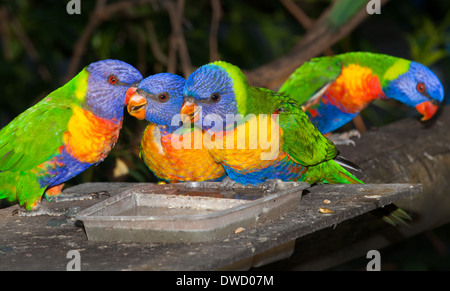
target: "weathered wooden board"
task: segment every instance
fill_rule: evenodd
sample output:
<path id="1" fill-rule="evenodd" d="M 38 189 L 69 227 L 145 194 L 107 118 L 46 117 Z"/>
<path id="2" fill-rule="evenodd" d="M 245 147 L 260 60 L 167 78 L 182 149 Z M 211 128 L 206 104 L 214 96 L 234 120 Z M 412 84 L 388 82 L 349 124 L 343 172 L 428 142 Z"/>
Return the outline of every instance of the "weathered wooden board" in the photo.
<path id="1" fill-rule="evenodd" d="M 265 259 L 272 257 L 266 252 L 280 245 L 289 255 L 296 239 L 326 228 L 336 228 L 341 222 L 361 215 L 382 206 L 404 198 L 410 197 L 423 191 L 421 185 L 405 184 L 378 184 L 376 185 L 325 185 L 311 187 L 303 197 L 301 205 L 295 210 L 285 215 L 280 219 L 269 222 L 257 228 L 247 229 L 225 239 L 204 243 L 151 244 L 147 243 L 97 242 L 88 241 L 82 226 L 75 226 L 71 220 L 63 217 L 40 216 L 36 217 L 20 217 L 11 215 L 18 206 L 14 206 L 0 210 L 0 270 L 65 270 L 69 260 L 65 257 L 70 250 L 80 251 L 82 270 L 122 270 L 126 269 L 161 270 L 206 270 L 229 269 L 245 269 L 265 263 Z M 89 193 L 99 191 L 107 191 L 113 195 L 130 186 L 129 184 L 103 183 L 98 184 L 84 184 L 67 190 L 77 193 Z M 68 209 L 72 207 L 87 208 L 105 197 L 88 200 L 55 203 L 43 202 L 46 206 L 53 209 Z M 324 207 L 332 210 L 333 214 L 323 214 L 318 210 Z M 382 223 L 382 228 L 392 228 L 386 224 Z M 324 203 L 325 198 L 329 200 L 328 204 Z"/>

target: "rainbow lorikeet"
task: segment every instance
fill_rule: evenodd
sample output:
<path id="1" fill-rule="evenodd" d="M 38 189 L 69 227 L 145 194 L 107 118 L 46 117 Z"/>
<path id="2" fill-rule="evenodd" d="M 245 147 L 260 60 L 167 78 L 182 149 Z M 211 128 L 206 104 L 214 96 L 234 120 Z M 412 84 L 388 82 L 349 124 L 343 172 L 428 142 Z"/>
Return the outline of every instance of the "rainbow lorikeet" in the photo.
<path id="1" fill-rule="evenodd" d="M 310 184 L 323 183 L 358 184 L 362 182 L 341 166 L 358 169 L 356 165 L 339 156 L 334 144 L 321 134 L 311 122 L 296 100 L 264 88 L 251 87 L 241 70 L 234 65 L 221 61 L 202 66 L 190 75 L 183 90 L 184 100 L 180 112 L 185 123 L 192 123 L 206 131 L 204 142 L 214 160 L 221 163 L 232 181 L 242 184 L 257 184 L 274 179 L 286 181 L 304 181 Z M 394 205 L 375 210 L 385 221 L 393 225 L 406 225 L 405 220 L 411 219 L 407 213 Z"/>
<path id="2" fill-rule="evenodd" d="M 124 62 L 116 60 L 103 60 L 91 64 L 86 67 L 66 84 L 48 95 L 39 102 L 19 115 L 0 131 L 0 198 L 5 198 L 11 201 L 16 200 L 28 210 L 36 210 L 42 195 L 56 195 L 60 193 L 64 183 L 85 170 L 92 165 L 99 163 L 106 157 L 117 140 L 122 125 L 123 111 L 126 101 L 126 91 L 132 84 L 141 80 L 142 76 L 134 67 Z"/>
<path id="3" fill-rule="evenodd" d="M 258 184 L 271 179 L 279 179 L 285 181 L 304 181 L 311 184 L 320 183 L 363 183 L 341 166 L 337 161 L 342 163 L 342 159 L 337 158 L 338 152 L 333 143 L 323 136 L 312 124 L 297 102 L 293 99 L 263 88 L 251 87 L 244 75 L 238 67 L 222 61 L 218 61 L 201 67 L 189 76 L 184 89 L 184 102 L 180 111 L 185 117 L 184 122 L 192 122 L 204 129 L 208 134 L 204 142 L 214 160 L 222 164 L 231 180 L 243 184 Z"/>
<path id="4" fill-rule="evenodd" d="M 334 56 L 315 58 L 305 63 L 295 71 L 281 87 L 278 92 L 294 99 L 301 104 L 314 125 L 323 133 L 329 133 L 341 127 L 351 120 L 373 100 L 391 98 L 399 101 L 409 106 L 414 107 L 423 115 L 422 121 L 430 119 L 437 111 L 439 103 L 443 101 L 444 95 L 443 86 L 435 74 L 422 64 L 412 61 L 387 55 L 364 52 L 353 52 Z"/>
<path id="5" fill-rule="evenodd" d="M 150 122 L 143 134 L 141 142 L 140 155 L 146 165 L 159 179 L 169 183 L 191 181 L 220 181 L 226 174 L 221 164 L 215 162 L 202 143 L 204 133 L 196 128 L 180 126 L 180 119 L 179 114 L 183 100 L 182 92 L 186 80 L 180 76 L 169 73 L 162 73 L 147 77 L 139 83 L 137 89 L 130 87 L 128 95 L 131 96 L 127 107 L 129 114 L 139 119 L 145 119 Z"/>

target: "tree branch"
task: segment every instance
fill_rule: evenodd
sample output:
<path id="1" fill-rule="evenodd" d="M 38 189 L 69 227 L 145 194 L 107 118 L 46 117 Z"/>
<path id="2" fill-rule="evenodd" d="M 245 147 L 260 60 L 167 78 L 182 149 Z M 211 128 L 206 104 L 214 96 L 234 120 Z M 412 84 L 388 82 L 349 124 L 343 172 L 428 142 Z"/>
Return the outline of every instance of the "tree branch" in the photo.
<path id="1" fill-rule="evenodd" d="M 183 32 L 182 22 L 184 7 L 184 0 L 178 0 L 176 4 L 172 1 L 167 1 L 166 5 L 170 20 L 172 28 L 172 32 L 169 39 L 169 53 L 167 71 L 172 73 L 176 73 L 176 56 L 178 52 L 180 58 L 181 66 L 183 73 L 186 78 L 193 72 L 191 62 Z"/>
<path id="2" fill-rule="evenodd" d="M 0 6 L 0 35 L 2 46 L 3 51 L 3 55 L 5 59 L 10 60 L 12 56 L 12 55 L 10 47 L 9 42 L 10 35 L 8 27 L 8 14 L 6 8 L 2 6 Z"/>
<path id="3" fill-rule="evenodd" d="M 222 14 L 220 0 L 211 0 L 212 15 L 210 31 L 209 38 L 210 58 L 210 62 L 214 61 L 219 60 L 218 43 L 218 35 L 219 25 Z"/>
<path id="4" fill-rule="evenodd" d="M 167 66 L 168 60 L 167 56 L 163 53 L 159 44 L 153 23 L 150 19 L 146 20 L 145 20 L 144 24 L 146 29 L 150 45 L 151 50 L 153 54 L 157 61 L 166 66 Z"/>
<path id="5" fill-rule="evenodd" d="M 38 72 L 42 79 L 48 83 L 51 79 L 51 75 L 49 71 L 45 65 L 40 62 L 40 58 L 38 53 L 33 43 L 26 33 L 19 21 L 14 16 L 10 16 L 10 25 L 13 31 L 16 35 L 18 39 L 22 44 L 26 52 L 30 58 L 33 63 L 37 66 Z"/>
<path id="6" fill-rule="evenodd" d="M 289 76 L 293 72 L 306 61 L 318 55 L 351 32 L 356 26 L 369 16 L 364 5 L 344 26 L 337 30 L 332 30 L 326 25 L 325 21 L 332 7 L 327 8 L 302 39 L 294 46 L 290 52 L 276 60 L 268 63 L 250 71 L 246 71 L 249 82 L 254 86 L 259 86 L 277 90 L 281 85 Z M 390 0 L 381 0 L 381 5 L 385 4 Z"/>
<path id="7" fill-rule="evenodd" d="M 64 79 L 64 83 L 68 81 L 75 75 L 78 70 L 78 66 L 85 51 L 89 41 L 96 27 L 100 24 L 102 20 L 99 16 L 105 8 L 106 0 L 97 0 L 94 11 L 91 16 L 80 38 L 76 42 L 74 47 L 74 51 L 70 61 L 68 70 Z"/>
<path id="8" fill-rule="evenodd" d="M 64 83 L 69 80 L 78 72 L 79 68 L 78 67 L 82 57 L 84 54 L 88 45 L 90 39 L 96 28 L 103 22 L 109 20 L 112 15 L 116 13 L 133 7 L 133 6 L 145 4 L 150 3 L 156 0 L 139 0 L 125 1 L 114 3 L 107 5 L 105 0 L 97 0 L 95 5 L 94 12 L 92 13 L 86 26 L 80 37 L 75 44 L 73 54 L 70 61 L 68 70 L 64 79 Z"/>
<path id="9" fill-rule="evenodd" d="M 280 0 L 280 1 L 283 5 L 297 20 L 306 30 L 310 29 L 313 24 L 313 19 L 309 18 L 307 14 L 291 0 Z"/>

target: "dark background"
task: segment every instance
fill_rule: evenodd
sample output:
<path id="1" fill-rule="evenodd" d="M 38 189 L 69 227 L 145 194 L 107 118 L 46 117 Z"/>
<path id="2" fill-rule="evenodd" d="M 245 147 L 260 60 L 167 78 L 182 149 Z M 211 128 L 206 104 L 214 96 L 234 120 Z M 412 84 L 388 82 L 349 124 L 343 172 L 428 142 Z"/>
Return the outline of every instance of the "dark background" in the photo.
<path id="1" fill-rule="evenodd" d="M 304 28 L 284 5 L 285 1 L 262 1 L 258 0 L 236 1 L 195 0 L 185 2 L 180 16 L 172 9 L 184 1 L 162 1 L 150 0 L 130 1 L 81 0 L 81 14 L 68 15 L 65 8 L 69 1 L 53 0 L 32 1 L 28 0 L 6 1 L 1 0 L 0 7 L 0 127 L 4 126 L 16 116 L 62 85 L 89 63 L 102 59 L 111 58 L 123 60 L 137 67 L 144 76 L 167 71 L 187 76 L 186 59 L 194 69 L 214 59 L 220 59 L 233 63 L 246 70 L 251 70 L 287 54 L 306 32 Z M 430 67 L 439 76 L 448 92 L 450 65 L 450 0 L 391 0 L 381 8 L 381 14 L 369 16 L 348 35 L 344 37 L 330 48 L 333 54 L 355 51 L 368 51 L 388 54 L 418 61 Z M 145 121 L 139 121 L 125 114 L 124 125 L 118 142 L 107 159 L 96 167 L 92 167 L 67 183 L 66 187 L 84 182 L 101 181 L 156 181 L 138 157 L 140 137 L 145 125 Z M 419 269 L 424 270 L 450 270 L 450 234 L 449 227 L 444 227 L 387 249 L 386 256 L 382 255 L 383 265 L 395 270 Z M 414 110 L 394 101 L 375 102 L 361 114 L 368 129 L 418 114 Z M 302 9 L 311 20 L 317 19 L 330 4 L 330 0 L 297 0 L 292 2 Z M 171 37 L 176 21 L 181 22 L 184 45 L 176 54 Z M 218 3 L 221 16 L 216 35 L 210 36 L 212 17 L 216 11 L 211 8 Z M 341 267 L 341 269 L 356 269 L 367 260 L 363 259 Z M 210 40 L 217 38 L 217 50 L 210 46 Z M 102 11 L 96 13 L 96 7 L 103 7 Z M 181 55 L 184 49 L 188 57 Z"/>

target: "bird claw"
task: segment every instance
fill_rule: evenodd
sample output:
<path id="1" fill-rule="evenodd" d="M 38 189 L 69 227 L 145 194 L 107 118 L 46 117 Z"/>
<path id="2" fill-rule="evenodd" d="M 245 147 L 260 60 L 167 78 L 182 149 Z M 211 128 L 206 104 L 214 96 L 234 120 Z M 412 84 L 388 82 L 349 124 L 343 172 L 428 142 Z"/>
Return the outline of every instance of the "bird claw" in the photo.
<path id="1" fill-rule="evenodd" d="M 336 145 L 351 145 L 355 146 L 356 144 L 354 140 L 353 140 L 349 138 L 355 137 L 359 139 L 361 135 L 359 131 L 355 129 L 349 131 L 341 133 L 334 133 L 329 135 L 328 138 Z"/>

